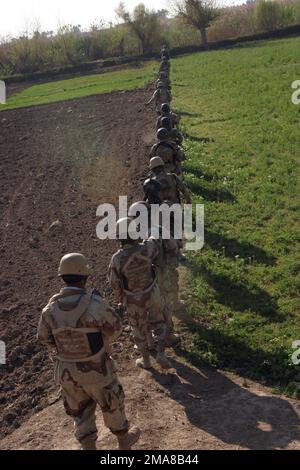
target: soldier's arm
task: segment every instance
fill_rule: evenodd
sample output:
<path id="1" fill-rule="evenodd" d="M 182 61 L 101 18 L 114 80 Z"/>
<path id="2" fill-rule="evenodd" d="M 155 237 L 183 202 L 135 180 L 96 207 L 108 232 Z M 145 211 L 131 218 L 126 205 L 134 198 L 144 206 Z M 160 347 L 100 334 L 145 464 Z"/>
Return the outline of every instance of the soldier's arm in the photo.
<path id="1" fill-rule="evenodd" d="M 122 326 L 121 319 L 107 301 L 100 296 L 95 290 L 92 295 L 92 301 L 90 305 L 89 313 L 93 318 L 100 330 L 104 340 L 107 347 L 111 342 L 118 338 L 122 330 Z"/>
<path id="2" fill-rule="evenodd" d="M 149 157 L 150 159 L 156 155 L 157 146 L 158 145 L 154 144 L 151 149 L 150 152 Z"/>
<path id="3" fill-rule="evenodd" d="M 47 313 L 47 308 L 46 306 L 42 313 L 39 321 L 37 335 L 37 339 L 43 344 L 50 347 L 54 347 L 55 345 L 55 341 L 52 333 L 52 329 L 51 329 L 46 317 Z"/>
<path id="4" fill-rule="evenodd" d="M 156 98 L 158 93 L 158 90 L 156 90 L 153 94 L 151 98 L 146 104 L 146 105 L 150 105 Z"/>
<path id="5" fill-rule="evenodd" d="M 104 303 L 105 312 L 101 328 L 104 338 L 111 342 L 115 341 L 119 337 L 122 332 L 122 323 L 121 319 L 113 309 L 109 305 L 105 300 Z"/>
<path id="6" fill-rule="evenodd" d="M 153 236 L 152 235 L 149 239 L 144 242 L 146 246 L 147 250 L 147 252 L 152 261 L 156 261 L 154 260 L 159 256 L 162 243 L 160 239 Z"/>
<path id="7" fill-rule="evenodd" d="M 118 300 L 118 302 L 122 303 L 123 293 L 121 280 L 120 276 L 121 276 L 117 269 L 116 265 L 115 267 L 114 259 L 113 258 L 109 266 L 108 273 L 108 278 L 110 286 L 112 289 L 115 295 Z"/>
<path id="8" fill-rule="evenodd" d="M 177 149 L 177 157 L 178 161 L 180 161 L 181 162 L 186 160 L 186 156 L 183 150 L 183 149 L 178 146 Z"/>
<path id="9" fill-rule="evenodd" d="M 165 240 L 163 242 L 164 250 L 169 254 L 173 256 L 175 256 L 177 255 L 179 250 L 177 241 L 172 237 L 169 238 L 171 239 Z"/>
<path id="10" fill-rule="evenodd" d="M 182 181 L 176 176 L 177 186 L 178 189 L 181 194 L 182 194 L 184 199 L 187 204 L 191 204 L 192 202 L 189 190 L 188 189 L 184 182 Z"/>

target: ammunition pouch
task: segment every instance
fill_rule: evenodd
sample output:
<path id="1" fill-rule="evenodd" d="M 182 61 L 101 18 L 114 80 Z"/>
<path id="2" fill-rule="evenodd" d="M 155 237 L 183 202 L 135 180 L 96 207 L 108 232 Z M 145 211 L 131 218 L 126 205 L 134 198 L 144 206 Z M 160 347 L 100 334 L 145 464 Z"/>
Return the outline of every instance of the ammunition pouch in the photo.
<path id="1" fill-rule="evenodd" d="M 55 341 L 58 354 L 57 358 L 62 361 L 71 362 L 87 362 L 97 360 L 99 354 L 104 347 L 104 343 L 102 335 L 98 328 L 83 328 L 63 327 L 52 331 Z"/>

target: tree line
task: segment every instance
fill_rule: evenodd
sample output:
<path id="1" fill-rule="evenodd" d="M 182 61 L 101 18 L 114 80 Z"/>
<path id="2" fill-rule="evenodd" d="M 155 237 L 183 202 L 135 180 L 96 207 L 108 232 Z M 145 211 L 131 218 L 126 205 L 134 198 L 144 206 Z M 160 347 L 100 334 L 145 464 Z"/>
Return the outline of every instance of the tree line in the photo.
<path id="1" fill-rule="evenodd" d="M 2 38 L 0 42 L 0 76 L 4 77 L 8 75 L 38 72 L 109 58 L 150 54 L 159 51 L 161 43 L 166 43 L 170 48 L 194 45 L 262 32 L 275 30 L 289 25 L 300 24 L 300 0 L 248 0 L 244 5 L 220 8 L 216 7 L 215 0 L 170 0 L 170 11 L 148 9 L 142 2 L 131 12 L 122 1 L 115 12 L 120 22 L 108 25 L 101 21 L 93 23 L 86 32 L 78 25 L 66 25 L 59 27 L 57 31 L 41 31 L 41 27 L 36 27 L 16 38 Z"/>

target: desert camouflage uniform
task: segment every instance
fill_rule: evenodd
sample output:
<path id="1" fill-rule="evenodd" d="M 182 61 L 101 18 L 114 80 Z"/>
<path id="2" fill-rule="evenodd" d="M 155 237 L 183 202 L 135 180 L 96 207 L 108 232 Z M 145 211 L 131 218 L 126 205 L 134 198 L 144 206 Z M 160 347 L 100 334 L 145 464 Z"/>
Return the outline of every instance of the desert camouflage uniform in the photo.
<path id="1" fill-rule="evenodd" d="M 155 88 L 158 88 L 160 82 L 162 82 L 168 90 L 171 90 L 171 82 L 169 78 L 160 78 L 156 80 L 155 84 Z"/>
<path id="2" fill-rule="evenodd" d="M 97 403 L 101 408 L 105 424 L 116 436 L 121 435 L 128 430 L 128 422 L 125 414 L 123 389 L 116 375 L 113 362 L 109 354 L 110 342 L 118 337 L 121 331 L 121 320 L 97 292 L 88 292 L 84 289 L 72 288 L 61 289 L 60 293 L 51 298 L 48 304 L 43 310 L 38 327 L 38 339 L 43 343 L 54 348 L 57 354 L 56 367 L 56 381 L 60 385 L 66 413 L 74 418 L 75 432 L 75 437 L 81 444 L 97 440 L 97 430 L 95 420 L 95 412 Z"/>
<path id="3" fill-rule="evenodd" d="M 124 245 L 112 258 L 109 268 L 109 281 L 112 288 L 122 303 L 126 306 L 130 325 L 131 325 L 136 346 L 142 355 L 147 355 L 152 336 L 152 333 L 156 343 L 158 352 L 164 352 L 166 340 L 167 329 L 164 314 L 164 303 L 160 291 L 154 266 L 154 260 L 158 257 L 161 246 L 161 242 L 151 237 L 149 240 L 131 245 Z"/>
<path id="4" fill-rule="evenodd" d="M 149 104 L 153 102 L 154 100 L 155 104 L 157 113 L 160 114 L 161 110 L 161 105 L 164 103 L 169 103 L 172 101 L 172 97 L 170 91 L 166 88 L 158 88 L 153 94 L 149 102 Z"/>
<path id="5" fill-rule="evenodd" d="M 169 118 L 171 120 L 172 128 L 178 128 L 179 126 L 180 120 L 179 116 L 175 113 L 171 112 L 170 114 L 162 115 L 158 117 L 156 125 L 156 130 L 157 130 L 163 127 L 162 124 L 162 119 L 165 117 Z"/>
<path id="6" fill-rule="evenodd" d="M 157 156 L 161 157 L 165 164 L 165 168 L 168 173 L 174 173 L 181 177 L 182 171 L 181 165 L 185 158 L 184 152 L 182 150 L 175 142 L 169 140 L 167 141 L 161 141 L 153 145 L 150 152 L 150 158 Z"/>
<path id="7" fill-rule="evenodd" d="M 163 60 L 160 64 L 159 71 L 159 73 L 166 73 L 169 77 L 170 69 L 171 67 L 170 62 L 163 62 Z"/>
<path id="8" fill-rule="evenodd" d="M 189 191 L 187 187 L 183 181 L 174 173 L 170 173 L 166 171 L 162 171 L 157 175 L 152 177 L 152 179 L 157 180 L 161 186 L 161 190 L 159 194 L 159 198 L 163 201 L 167 201 L 171 204 L 176 204 L 181 203 L 181 194 L 186 202 L 190 204 L 190 196 Z"/>
<path id="9" fill-rule="evenodd" d="M 174 331 L 174 325 L 172 315 L 174 307 L 178 302 L 179 292 L 179 278 L 177 270 L 178 264 L 178 260 L 177 256 L 178 252 L 178 245 L 175 239 L 171 236 L 169 240 L 166 239 L 162 241 L 162 246 L 159 254 L 155 261 L 156 266 L 157 264 L 158 281 L 162 296 L 164 300 L 164 313 L 168 330 L 167 331 L 167 336 Z"/>

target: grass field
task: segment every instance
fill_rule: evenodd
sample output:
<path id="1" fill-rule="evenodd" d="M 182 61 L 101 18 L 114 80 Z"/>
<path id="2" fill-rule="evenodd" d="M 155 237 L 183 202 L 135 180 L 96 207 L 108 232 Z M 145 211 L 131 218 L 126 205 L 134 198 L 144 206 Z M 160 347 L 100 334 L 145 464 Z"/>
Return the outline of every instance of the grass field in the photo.
<path id="1" fill-rule="evenodd" d="M 206 246 L 200 253 L 190 254 L 184 275 L 185 297 L 189 303 L 185 337 L 189 356 L 219 367 L 231 369 L 247 377 L 260 380 L 288 393 L 296 392 L 295 380 L 300 368 L 291 364 L 292 342 L 300 339 L 299 285 L 300 258 L 299 253 L 299 187 L 300 107 L 291 104 L 292 82 L 300 79 L 300 38 L 286 40 L 262 42 L 232 49 L 190 55 L 174 59 L 172 72 L 174 107 L 182 114 L 182 128 L 187 137 L 185 144 L 187 150 L 186 177 L 194 196 L 194 202 L 205 203 L 206 219 Z M 33 86 L 10 98 L 6 106 L 0 106 L 0 110 L 25 107 L 119 90 L 129 90 L 144 86 L 153 80 L 158 64 L 150 62 L 142 67 L 82 77 Z"/>
<path id="2" fill-rule="evenodd" d="M 189 255 L 185 296 L 188 300 L 190 319 L 186 324 L 189 353 L 213 365 L 229 369 L 292 393 L 296 390 L 294 380 L 300 368 L 291 364 L 292 342 L 300 339 L 299 284 L 300 259 L 299 254 L 299 187 L 300 107 L 291 104 L 292 82 L 300 78 L 300 38 L 247 45 L 234 49 L 190 55 L 173 60 L 174 107 L 182 114 L 182 127 L 188 138 L 186 146 L 189 159 L 186 164 L 187 179 L 196 202 L 205 204 L 206 218 L 206 245 L 202 252 Z M 200 138 L 211 139 L 206 144 Z"/>
<path id="3" fill-rule="evenodd" d="M 8 99 L 6 105 L 0 105 L 0 111 L 11 109 L 27 107 L 67 100 L 99 94 L 108 93 L 119 90 L 130 90 L 143 87 L 153 81 L 157 67 L 155 62 L 149 62 L 140 67 L 132 67 L 117 71 L 94 75 L 87 75 L 71 79 L 50 82 L 44 84 L 34 85 L 15 95 Z"/>

